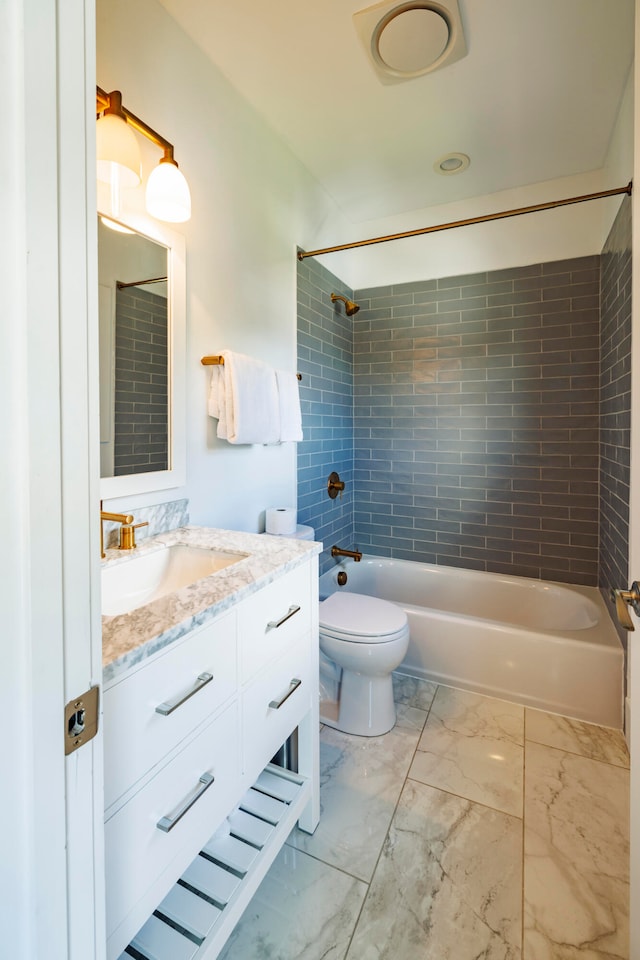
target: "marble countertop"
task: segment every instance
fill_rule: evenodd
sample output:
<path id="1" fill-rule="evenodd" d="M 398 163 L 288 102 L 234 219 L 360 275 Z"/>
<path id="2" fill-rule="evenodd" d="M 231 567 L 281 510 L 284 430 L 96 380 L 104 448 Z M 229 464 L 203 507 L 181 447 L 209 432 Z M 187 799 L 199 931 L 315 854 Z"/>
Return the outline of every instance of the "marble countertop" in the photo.
<path id="1" fill-rule="evenodd" d="M 119 564 L 169 545 L 182 543 L 197 547 L 247 554 L 245 558 L 207 577 L 127 613 L 115 616 L 102 616 L 103 649 L 103 682 L 111 681 L 133 666 L 258 590 L 285 572 L 296 567 L 321 551 L 321 543 L 219 529 L 186 526 L 141 542 L 133 553 L 109 549 L 103 565 Z"/>

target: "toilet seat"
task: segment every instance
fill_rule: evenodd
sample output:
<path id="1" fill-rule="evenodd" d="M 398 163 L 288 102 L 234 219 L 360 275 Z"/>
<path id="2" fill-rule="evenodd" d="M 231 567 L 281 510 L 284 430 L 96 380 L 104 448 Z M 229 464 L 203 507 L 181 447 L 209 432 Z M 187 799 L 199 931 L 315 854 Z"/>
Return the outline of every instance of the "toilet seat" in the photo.
<path id="1" fill-rule="evenodd" d="M 321 634 L 345 641 L 359 643 L 384 643 L 403 638 L 408 633 L 408 621 L 405 611 L 394 603 L 374 597 L 353 593 L 335 593 L 319 603 L 319 625 Z"/>

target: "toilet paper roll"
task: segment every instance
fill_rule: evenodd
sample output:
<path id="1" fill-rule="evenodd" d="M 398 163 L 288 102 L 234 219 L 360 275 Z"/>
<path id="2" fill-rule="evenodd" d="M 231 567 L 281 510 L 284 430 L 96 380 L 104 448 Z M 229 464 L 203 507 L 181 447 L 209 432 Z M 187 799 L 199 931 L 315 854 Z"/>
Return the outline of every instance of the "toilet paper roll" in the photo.
<path id="1" fill-rule="evenodd" d="M 266 510 L 266 517 L 265 528 L 267 533 L 284 536 L 295 533 L 297 522 L 297 512 L 295 508 L 291 507 L 274 507 Z"/>

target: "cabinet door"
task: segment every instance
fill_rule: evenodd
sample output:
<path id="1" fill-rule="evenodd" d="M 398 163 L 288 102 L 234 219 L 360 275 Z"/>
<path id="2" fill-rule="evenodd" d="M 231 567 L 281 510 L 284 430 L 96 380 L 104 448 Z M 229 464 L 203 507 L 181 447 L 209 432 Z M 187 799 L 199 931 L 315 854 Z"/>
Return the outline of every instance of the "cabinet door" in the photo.
<path id="1" fill-rule="evenodd" d="M 182 641 L 171 644 L 163 654 L 149 661 L 104 692 L 105 805 L 106 809 L 158 763 L 202 722 L 214 715 L 235 692 L 237 687 L 236 617 L 235 611 L 192 633 Z"/>
<path id="2" fill-rule="evenodd" d="M 108 953 L 110 958 L 118 955 L 202 847 L 239 798 L 239 745 L 237 703 L 233 702 L 214 722 L 208 725 L 169 763 L 105 823 L 105 867 L 106 873 Z"/>
<path id="3" fill-rule="evenodd" d="M 292 643 L 308 634 L 312 621 L 310 578 L 309 565 L 305 564 L 275 581 L 247 599 L 240 605 L 238 622 L 241 652 L 241 681 L 245 682 L 255 675 L 280 656 Z"/>
<path id="4" fill-rule="evenodd" d="M 318 678 L 312 674 L 309 652 L 309 634 L 295 646 L 244 689 L 242 696 L 243 768 L 245 781 L 251 783 L 311 708 L 313 695 L 318 696 Z"/>

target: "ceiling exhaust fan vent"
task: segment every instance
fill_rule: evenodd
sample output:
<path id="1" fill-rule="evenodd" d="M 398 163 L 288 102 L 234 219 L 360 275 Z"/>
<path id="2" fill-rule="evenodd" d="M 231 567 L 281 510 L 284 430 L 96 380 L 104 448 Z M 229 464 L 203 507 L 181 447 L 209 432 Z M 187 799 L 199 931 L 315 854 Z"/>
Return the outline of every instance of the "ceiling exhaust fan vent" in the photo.
<path id="1" fill-rule="evenodd" d="M 412 0 L 402 3 L 392 0 L 358 11 L 353 17 L 355 27 L 371 63 L 381 82 L 389 84 L 417 78 L 464 57 L 467 52 L 457 0 Z"/>

